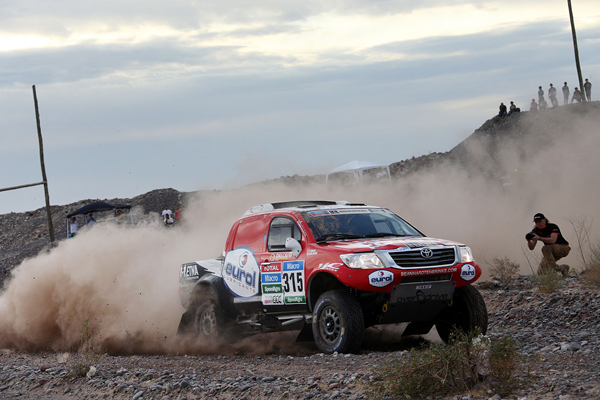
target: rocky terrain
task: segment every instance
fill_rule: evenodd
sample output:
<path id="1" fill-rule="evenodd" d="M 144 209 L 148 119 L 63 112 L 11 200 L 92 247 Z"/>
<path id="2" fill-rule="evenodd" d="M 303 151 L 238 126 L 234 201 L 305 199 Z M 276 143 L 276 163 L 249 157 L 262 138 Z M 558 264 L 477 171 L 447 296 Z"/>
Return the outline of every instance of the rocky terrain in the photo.
<path id="1" fill-rule="evenodd" d="M 354 355 L 324 355 L 318 353 L 314 344 L 294 344 L 294 334 L 275 334 L 259 336 L 203 354 L 170 354 L 104 355 L 86 377 L 73 377 L 72 370 L 86 365 L 85 354 L 54 352 L 28 353 L 15 349 L 0 349 L 0 399 L 213 399 L 369 399 L 368 389 L 379 379 L 377 368 L 397 357 L 406 357 L 406 351 L 424 345 L 421 338 L 400 338 L 395 330 L 370 328 L 367 333 L 362 353 Z M 486 282 L 478 284 L 487 304 L 489 315 L 489 336 L 496 339 L 510 334 L 517 340 L 533 378 L 528 385 L 517 390 L 510 398 L 525 400 L 542 399 L 600 399 L 600 295 L 596 289 L 585 287 L 579 275 L 571 275 L 557 292 L 549 295 L 540 293 L 529 276 L 522 276 L 510 285 Z M 544 134 L 548 126 L 568 132 L 569 113 L 587 119 L 587 113 L 600 111 L 599 102 L 573 105 L 543 112 L 514 114 L 504 119 L 491 118 L 457 147 L 445 153 L 434 153 L 391 164 L 392 179 L 398 180 L 451 163 L 468 169 L 476 164 L 478 173 L 493 176 L 501 173 L 500 160 L 494 158 L 498 148 L 514 142 L 541 151 L 552 141 Z M 49 248 L 45 209 L 41 208 L 30 212 L 0 215 L 0 269 L 2 278 L 24 260 Z M 182 193 L 172 189 L 160 189 L 129 199 L 103 199 L 109 203 L 132 205 L 135 213 L 159 213 L 165 204 L 185 206 L 192 193 Z M 89 199 L 68 205 L 51 207 L 57 240 L 66 240 L 65 215 L 97 199 Z M 252 184 L 256 186 L 277 183 L 289 185 L 307 185 L 324 180 L 324 176 L 284 177 L 272 181 Z M 483 383 L 477 390 L 446 399 L 501 399 Z M 469 149 L 474 145 L 484 147 L 478 159 Z M 259 351 L 253 343 L 273 343 Z M 517 152 L 518 157 L 532 157 L 532 152 Z"/>
<path id="2" fill-rule="evenodd" d="M 226 347 L 211 355 L 160 355 L 104 356 L 89 377 L 73 377 L 68 373 L 81 361 L 78 354 L 48 353 L 25 354 L 15 350 L 5 350 L 0 353 L 0 397 L 8 399 L 214 399 L 367 399 L 371 383 L 378 379 L 377 368 L 395 357 L 406 357 L 407 350 L 423 345 L 422 341 L 409 338 L 399 339 L 399 335 L 385 334 L 371 327 L 368 332 L 362 353 L 325 355 L 317 352 L 313 344 L 293 344 L 294 334 L 266 334 L 252 340 L 269 340 L 268 336 L 279 335 L 276 346 L 264 354 L 256 355 L 249 350 L 242 351 Z M 527 367 L 532 375 L 530 383 L 516 391 L 510 398 L 566 400 L 600 398 L 600 341 L 597 334 L 600 329 L 600 293 L 585 288 L 577 275 L 566 279 L 560 291 L 550 295 L 540 294 L 529 277 L 519 277 L 514 285 L 488 289 L 479 286 L 488 306 L 490 322 L 489 335 L 493 338 L 511 334 L 519 343 L 519 349 L 526 358 Z M 448 399 L 499 400 L 484 383 L 480 388 Z"/>

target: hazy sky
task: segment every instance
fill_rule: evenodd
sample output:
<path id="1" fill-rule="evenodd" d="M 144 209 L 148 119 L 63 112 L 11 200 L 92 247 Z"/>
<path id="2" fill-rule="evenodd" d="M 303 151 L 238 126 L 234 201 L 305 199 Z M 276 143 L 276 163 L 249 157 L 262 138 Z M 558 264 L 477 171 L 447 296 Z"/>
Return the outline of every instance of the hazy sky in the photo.
<path id="1" fill-rule="evenodd" d="M 285 175 L 322 173 L 353 160 L 389 163 L 435 151 L 448 151 L 496 113 L 500 102 L 514 101 L 525 111 L 540 85 L 577 86 L 567 2 L 555 0 L 518 2 L 439 0 L 252 1 L 104 1 L 100 2 L 20 0 L 0 3 L 0 188 L 41 181 L 32 88 L 37 87 L 51 204 L 65 204 L 87 198 L 132 197 L 154 189 L 171 187 L 183 191 L 226 188 Z M 600 6 L 597 0 L 573 0 L 583 73 L 600 96 Z M 44 205 L 42 186 L 0 193 L 0 213 L 37 209 Z"/>

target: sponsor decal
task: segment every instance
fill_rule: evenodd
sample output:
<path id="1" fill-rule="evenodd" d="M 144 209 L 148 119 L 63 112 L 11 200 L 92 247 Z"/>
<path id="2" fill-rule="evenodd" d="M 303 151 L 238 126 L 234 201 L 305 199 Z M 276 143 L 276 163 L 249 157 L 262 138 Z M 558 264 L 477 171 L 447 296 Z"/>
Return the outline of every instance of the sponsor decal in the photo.
<path id="1" fill-rule="evenodd" d="M 304 261 L 289 261 L 283 263 L 283 271 L 294 271 L 303 270 L 304 268 Z"/>
<path id="2" fill-rule="evenodd" d="M 260 270 L 254 254 L 251 249 L 244 247 L 239 247 L 228 252 L 223 263 L 223 279 L 226 285 L 232 293 L 238 297 L 247 298 L 257 295 L 259 291 L 259 284 L 258 280 L 260 275 Z"/>
<path id="3" fill-rule="evenodd" d="M 262 285 L 262 290 L 263 294 L 282 293 L 283 293 L 283 290 L 282 285 L 274 284 L 264 284 L 266 285 Z"/>
<path id="4" fill-rule="evenodd" d="M 307 252 L 307 256 L 317 255 L 317 251 L 313 249 L 309 249 Z"/>
<path id="5" fill-rule="evenodd" d="M 265 273 L 272 272 L 281 272 L 281 263 L 267 263 L 261 265 L 261 272 Z"/>
<path id="6" fill-rule="evenodd" d="M 416 290 L 422 290 L 431 289 L 432 286 L 430 285 L 419 285 L 421 286 L 416 286 Z"/>
<path id="7" fill-rule="evenodd" d="M 199 276 L 198 268 L 197 264 L 185 264 L 181 266 L 180 273 L 180 277 L 192 277 Z"/>
<path id="8" fill-rule="evenodd" d="M 324 215 L 328 215 L 331 213 L 328 211 L 312 211 L 307 213 L 312 216 Z"/>
<path id="9" fill-rule="evenodd" d="M 304 261 L 287 261 L 283 263 L 282 274 L 281 272 L 283 290 L 285 295 L 286 304 L 306 304 L 305 293 L 304 270 Z M 288 297 L 293 300 L 288 301 Z"/>
<path id="10" fill-rule="evenodd" d="M 335 272 L 337 272 L 342 265 L 343 267 L 343 264 L 341 263 L 321 263 L 317 268 L 317 270 L 325 270 Z"/>
<path id="11" fill-rule="evenodd" d="M 348 214 L 353 213 L 351 214 L 365 213 L 369 213 L 369 210 L 365 209 L 358 209 L 356 210 L 331 210 L 330 213 L 333 214 Z"/>
<path id="12" fill-rule="evenodd" d="M 284 299 L 282 294 L 263 294 L 262 299 L 262 304 L 265 305 L 284 305 Z"/>
<path id="13" fill-rule="evenodd" d="M 406 246 L 413 249 L 416 248 L 428 247 L 428 245 L 427 243 L 419 242 L 415 242 L 413 243 L 407 243 Z"/>
<path id="14" fill-rule="evenodd" d="M 425 294 L 419 290 L 415 296 L 398 297 L 396 301 L 399 303 L 406 303 L 415 302 L 424 303 L 428 301 L 444 300 L 448 300 L 450 297 L 446 294 Z"/>
<path id="15" fill-rule="evenodd" d="M 270 255 L 269 260 L 271 261 L 275 261 L 289 259 L 293 257 L 292 252 L 280 252 L 278 253 L 274 253 Z"/>
<path id="16" fill-rule="evenodd" d="M 286 296 L 285 299 L 285 304 L 305 304 L 306 302 L 306 300 L 305 296 Z"/>
<path id="17" fill-rule="evenodd" d="M 392 283 L 394 278 L 394 274 L 386 270 L 378 270 L 368 275 L 369 285 L 376 287 L 384 287 Z"/>
<path id="18" fill-rule="evenodd" d="M 416 276 L 431 275 L 440 274 L 453 273 L 457 271 L 457 270 L 456 266 L 452 268 L 430 269 L 429 270 L 407 271 L 403 271 L 400 273 L 402 277 L 409 276 Z"/>
<path id="19" fill-rule="evenodd" d="M 403 247 L 400 247 L 394 250 L 395 251 L 400 252 L 404 251 L 408 251 L 412 250 L 412 249 L 406 246 L 401 246 Z"/>
<path id="20" fill-rule="evenodd" d="M 266 283 L 280 283 L 281 281 L 281 273 L 270 273 L 266 274 L 265 273 L 261 274 L 261 281 L 263 284 Z"/>
<path id="21" fill-rule="evenodd" d="M 368 247 L 373 249 L 390 245 L 397 241 L 397 239 L 391 239 L 389 240 L 376 240 L 365 243 L 363 244 Z"/>
<path id="22" fill-rule="evenodd" d="M 474 266 L 470 264 L 464 264 L 461 268 L 460 276 L 463 280 L 468 281 L 470 281 L 475 278 L 476 272 L 476 270 Z"/>

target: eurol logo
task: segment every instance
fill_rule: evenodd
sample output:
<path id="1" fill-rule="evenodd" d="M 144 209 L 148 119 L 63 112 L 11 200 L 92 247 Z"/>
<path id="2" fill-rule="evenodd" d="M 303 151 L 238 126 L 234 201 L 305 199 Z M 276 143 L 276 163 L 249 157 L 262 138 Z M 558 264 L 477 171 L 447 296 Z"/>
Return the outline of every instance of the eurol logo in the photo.
<path id="1" fill-rule="evenodd" d="M 224 261 L 222 274 L 225 284 L 234 295 L 245 298 L 252 297 L 258 294 L 259 288 L 260 269 L 254 255 L 250 249 L 245 247 L 239 247 L 228 252 Z"/>
<path id="2" fill-rule="evenodd" d="M 474 279 L 476 274 L 476 271 L 474 266 L 470 264 L 464 264 L 461 268 L 460 276 L 463 280 L 468 281 L 470 281 Z"/>
<path id="3" fill-rule="evenodd" d="M 388 285 L 393 282 L 394 278 L 394 274 L 386 270 L 379 270 L 372 273 L 368 275 L 369 283 L 370 285 L 376 287 L 384 287 Z"/>

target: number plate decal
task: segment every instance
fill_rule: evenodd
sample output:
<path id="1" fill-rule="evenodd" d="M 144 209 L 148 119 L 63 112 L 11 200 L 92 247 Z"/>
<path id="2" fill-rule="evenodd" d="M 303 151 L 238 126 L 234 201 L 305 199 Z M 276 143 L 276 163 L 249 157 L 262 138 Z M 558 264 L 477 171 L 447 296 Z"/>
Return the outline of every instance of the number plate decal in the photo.
<path id="1" fill-rule="evenodd" d="M 282 275 L 282 281 L 285 304 L 306 304 L 304 273 L 304 261 L 288 261 L 283 262 Z"/>

